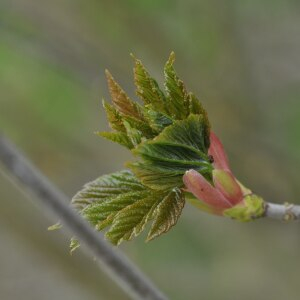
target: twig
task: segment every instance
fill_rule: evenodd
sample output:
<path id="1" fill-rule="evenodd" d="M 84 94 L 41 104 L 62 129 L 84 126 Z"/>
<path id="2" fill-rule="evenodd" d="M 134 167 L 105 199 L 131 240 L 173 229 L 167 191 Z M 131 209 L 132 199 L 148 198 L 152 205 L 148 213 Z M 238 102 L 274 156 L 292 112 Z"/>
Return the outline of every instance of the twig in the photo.
<path id="1" fill-rule="evenodd" d="M 292 204 L 286 203 L 282 205 L 278 204 L 270 203 L 266 203 L 266 208 L 265 215 L 263 216 L 267 217 L 280 220 L 289 221 L 296 220 L 300 220 L 300 206 Z"/>
<path id="2" fill-rule="evenodd" d="M 88 250 L 90 254 L 97 258 L 101 265 L 116 283 L 133 299 L 165 300 L 167 297 L 163 295 L 143 273 L 119 251 L 113 248 L 81 218 L 78 215 L 68 204 L 68 198 L 60 191 L 43 175 L 17 150 L 15 146 L 0 134 L 0 161 L 14 178 L 26 188 L 49 209 L 56 214 L 63 224 L 69 228 L 72 232 L 80 241 L 83 246 Z"/>

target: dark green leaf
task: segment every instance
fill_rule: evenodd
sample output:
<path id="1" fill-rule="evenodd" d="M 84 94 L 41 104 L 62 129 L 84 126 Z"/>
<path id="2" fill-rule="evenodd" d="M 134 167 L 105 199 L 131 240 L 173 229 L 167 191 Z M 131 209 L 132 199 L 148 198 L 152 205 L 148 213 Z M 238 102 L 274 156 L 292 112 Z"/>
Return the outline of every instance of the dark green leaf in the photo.
<path id="1" fill-rule="evenodd" d="M 142 160 L 128 165 L 133 171 L 143 184 L 153 189 L 158 189 L 163 190 L 182 186 L 182 177 L 187 170 L 194 169 L 198 171 L 203 175 L 209 178 L 212 168 L 207 155 L 207 150 L 204 137 L 203 119 L 203 115 L 190 115 L 187 119 L 175 121 L 173 124 L 165 128 L 154 140 L 145 142 L 132 151 Z"/>
<path id="2" fill-rule="evenodd" d="M 167 127 L 154 141 L 169 141 L 180 144 L 193 147 L 193 148 L 197 149 L 205 154 L 209 153 L 208 152 L 209 145 L 207 145 L 206 140 L 207 138 L 209 141 L 209 132 L 207 129 L 205 120 L 203 115 L 195 115 L 191 114 L 185 119 L 174 122 L 172 126 Z"/>
<path id="3" fill-rule="evenodd" d="M 167 115 L 157 111 L 150 109 L 149 108 L 146 112 L 146 116 L 148 120 L 150 125 L 155 131 L 159 133 L 166 127 L 172 124 L 173 122 L 173 120 L 168 116 Z"/>
<path id="4" fill-rule="evenodd" d="M 196 97 L 193 93 L 189 93 L 188 98 L 189 96 L 189 108 L 190 114 L 195 114 L 202 115 L 203 117 L 204 137 L 205 145 L 208 150 L 210 143 L 210 137 L 209 139 L 210 133 L 210 123 L 208 119 L 208 116 L 206 111 L 199 100 Z"/>

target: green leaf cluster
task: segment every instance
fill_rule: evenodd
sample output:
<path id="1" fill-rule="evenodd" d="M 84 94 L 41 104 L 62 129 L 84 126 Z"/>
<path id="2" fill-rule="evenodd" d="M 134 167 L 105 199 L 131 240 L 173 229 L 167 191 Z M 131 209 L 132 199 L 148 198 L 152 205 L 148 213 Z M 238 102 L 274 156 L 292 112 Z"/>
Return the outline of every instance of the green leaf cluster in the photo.
<path id="1" fill-rule="evenodd" d="M 165 128 L 171 125 L 178 120 L 184 120 L 192 114 L 201 115 L 202 137 L 205 146 L 202 150 L 206 151 L 209 145 L 209 133 L 210 127 L 206 112 L 201 104 L 194 94 L 188 93 L 182 81 L 177 76 L 173 65 L 175 60 L 175 54 L 172 52 L 164 68 L 164 73 L 165 81 L 164 83 L 165 91 L 162 90 L 154 78 L 152 78 L 140 60 L 134 58 L 135 63 L 134 70 L 134 80 L 136 87 L 136 93 L 142 101 L 143 105 L 130 99 L 118 83 L 114 79 L 108 70 L 106 70 L 106 76 L 112 101 L 111 105 L 103 99 L 103 105 L 106 112 L 108 121 L 110 126 L 113 130 L 112 132 L 99 132 L 98 134 L 103 137 L 128 148 L 133 149 L 141 143 L 147 140 L 151 140 L 161 133 Z"/>
<path id="2" fill-rule="evenodd" d="M 152 223 L 146 240 L 151 240 L 165 232 L 169 231 L 179 218 L 185 203 L 185 193 L 183 189 L 182 177 L 187 170 L 194 169 L 210 180 L 212 175 L 212 168 L 208 155 L 210 127 L 206 112 L 196 97 L 187 91 L 183 83 L 176 74 L 174 67 L 175 56 L 172 52 L 164 68 L 164 92 L 150 75 L 140 60 L 134 58 L 134 80 L 136 87 L 136 93 L 142 102 L 137 102 L 130 99 L 108 71 L 106 73 L 112 104 L 102 100 L 112 132 L 98 132 L 99 135 L 130 149 L 136 160 L 125 164 L 130 169 L 99 177 L 94 181 L 85 185 L 83 189 L 74 196 L 72 204 L 86 220 L 90 222 L 96 230 L 107 229 L 105 236 L 114 244 L 118 245 L 125 240 L 130 240 L 141 233 L 144 229 L 147 223 Z M 78 243 L 73 241 L 72 249 L 78 247 Z"/>

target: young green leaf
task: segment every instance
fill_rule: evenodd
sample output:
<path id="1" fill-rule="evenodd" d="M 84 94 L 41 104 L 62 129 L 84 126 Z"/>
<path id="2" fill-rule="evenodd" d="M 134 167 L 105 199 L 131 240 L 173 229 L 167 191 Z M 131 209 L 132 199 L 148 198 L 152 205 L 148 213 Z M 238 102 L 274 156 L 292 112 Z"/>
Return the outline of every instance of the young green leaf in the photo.
<path id="1" fill-rule="evenodd" d="M 151 139 L 155 137 L 157 134 L 153 128 L 152 128 L 149 120 L 139 120 L 130 116 L 122 116 L 123 122 L 125 122 L 129 123 L 131 127 L 138 130 L 142 133 L 143 137 L 147 139 Z"/>
<path id="2" fill-rule="evenodd" d="M 110 229 L 105 236 L 114 244 L 118 245 L 124 240 L 128 241 L 139 234 L 144 228 L 147 222 L 150 215 L 148 214 L 152 211 L 152 207 L 157 203 L 157 197 L 161 197 L 157 194 L 152 194 L 145 198 L 139 200 L 123 209 L 119 213 L 115 215 L 114 220 Z"/>
<path id="3" fill-rule="evenodd" d="M 184 173 L 182 170 L 178 171 L 173 169 L 161 168 L 157 166 L 150 163 L 144 162 L 137 162 L 135 163 L 127 163 L 126 166 L 130 168 L 139 179 L 140 179 L 143 184 L 152 189 L 162 191 L 171 189 L 175 187 L 183 187 L 182 177 Z"/>
<path id="4" fill-rule="evenodd" d="M 166 101 L 165 97 L 163 93 L 160 89 L 156 81 L 150 76 L 148 72 L 145 68 L 140 60 L 135 58 L 134 76 L 135 84 L 137 88 L 137 94 L 143 101 L 147 105 L 151 105 L 154 109 L 162 112 L 166 111 L 165 101 Z"/>
<path id="5" fill-rule="evenodd" d="M 116 214 L 124 208 L 132 204 L 141 199 L 143 199 L 150 193 L 147 189 L 142 191 L 130 191 L 119 194 L 98 202 L 93 203 L 85 208 L 82 212 L 82 215 L 91 223 L 99 228 L 104 228 L 104 224 L 107 224 L 109 218 L 111 220 L 111 216 Z"/>
<path id="6" fill-rule="evenodd" d="M 80 211 L 81 215 L 94 226 L 96 230 L 101 230 L 109 226 L 111 226 L 105 236 L 114 244 L 119 244 L 124 240 L 129 240 L 138 235 L 143 231 L 147 222 L 153 219 L 156 223 L 161 222 L 161 214 L 162 210 L 157 211 L 156 208 L 162 201 L 173 199 L 177 204 L 180 191 L 176 189 L 176 194 L 172 191 L 170 192 L 166 191 L 160 192 L 150 189 L 140 183 L 130 171 L 125 170 L 108 175 L 101 176 L 96 180 L 85 185 L 82 191 L 78 192 L 73 198 L 72 203 L 75 208 Z M 72 240 L 71 249 L 77 249 L 77 244 L 76 240 Z M 155 228 L 155 237 L 165 231 L 158 232 Z M 171 218 L 166 223 L 172 224 Z M 176 215 L 179 216 L 179 211 L 175 211 Z M 166 198 L 169 193 L 173 195 Z M 167 224 L 165 228 L 171 228 Z"/>
<path id="7" fill-rule="evenodd" d="M 188 97 L 189 103 L 189 110 L 190 114 L 192 114 L 201 115 L 203 118 L 203 128 L 205 132 L 204 140 L 205 142 L 206 147 L 209 148 L 210 142 L 210 124 L 206 110 L 204 108 L 201 103 L 196 97 L 193 93 L 189 93 Z"/>
<path id="8" fill-rule="evenodd" d="M 100 177 L 95 180 L 84 185 L 83 189 L 74 196 L 72 200 L 72 204 L 77 210 L 81 211 L 90 205 L 96 203 L 100 203 L 112 198 L 116 197 L 125 193 L 143 191 L 146 189 L 136 178 L 131 171 L 127 170 L 123 170 L 108 175 L 104 175 Z"/>
<path id="9" fill-rule="evenodd" d="M 209 134 L 210 136 L 209 128 L 206 127 L 206 121 L 203 115 L 198 115 L 191 114 L 187 118 L 183 120 L 179 120 L 175 122 L 170 126 L 165 128 L 165 129 L 154 141 L 172 141 L 172 142 L 192 147 L 206 154 L 208 153 L 209 143 L 206 142 L 207 138 L 209 142 Z"/>
<path id="10" fill-rule="evenodd" d="M 173 121 L 170 117 L 165 114 L 151 109 L 147 109 L 146 112 L 146 117 L 152 129 L 153 128 L 157 133 L 157 134 L 161 132 L 164 128 L 172 124 L 173 122 Z"/>
<path id="11" fill-rule="evenodd" d="M 123 90 L 114 79 L 108 70 L 105 71 L 106 74 L 108 85 L 112 100 L 118 111 L 122 114 L 133 117 L 139 120 L 143 120 L 143 115 L 141 109 L 138 104 L 130 99 Z"/>
<path id="12" fill-rule="evenodd" d="M 126 121 L 124 121 L 124 124 L 126 129 L 127 135 L 131 142 L 134 147 L 135 147 L 141 143 L 143 135 L 141 131 L 133 127 Z"/>
<path id="13" fill-rule="evenodd" d="M 194 169 L 206 176 L 210 179 L 212 168 L 207 154 L 208 148 L 205 139 L 207 133 L 203 127 L 203 115 L 190 115 L 187 119 L 175 121 L 173 124 L 167 127 L 153 140 L 145 142 L 131 151 L 142 159 L 140 162 L 128 164 L 128 165 L 143 184 L 153 189 L 157 189 L 161 190 L 170 189 L 183 186 L 182 177 L 187 170 Z"/>
<path id="14" fill-rule="evenodd" d="M 176 74 L 175 70 L 173 66 L 175 60 L 175 56 L 174 52 L 172 52 L 166 64 L 164 69 L 165 79 L 165 86 L 167 93 L 168 110 L 173 118 L 178 119 L 182 119 L 186 118 L 189 114 L 189 105 L 188 94 L 182 80 L 180 80 Z"/>
<path id="15" fill-rule="evenodd" d="M 123 123 L 123 119 L 121 115 L 114 107 L 103 100 L 102 102 L 103 104 L 104 109 L 105 109 L 108 121 L 109 124 L 111 128 L 117 131 L 123 132 L 127 132 Z"/>
<path id="16" fill-rule="evenodd" d="M 127 133 L 119 132 L 96 132 L 96 134 L 102 137 L 111 141 L 119 144 L 126 147 L 126 148 L 130 149 L 134 148 L 134 144 L 133 144 L 131 139 L 128 137 Z"/>
<path id="17" fill-rule="evenodd" d="M 154 222 L 153 223 L 147 238 L 147 241 L 149 241 L 160 235 L 169 231 L 177 222 L 181 214 L 185 204 L 185 201 L 183 193 L 179 188 L 175 188 L 158 204 L 153 213 Z"/>

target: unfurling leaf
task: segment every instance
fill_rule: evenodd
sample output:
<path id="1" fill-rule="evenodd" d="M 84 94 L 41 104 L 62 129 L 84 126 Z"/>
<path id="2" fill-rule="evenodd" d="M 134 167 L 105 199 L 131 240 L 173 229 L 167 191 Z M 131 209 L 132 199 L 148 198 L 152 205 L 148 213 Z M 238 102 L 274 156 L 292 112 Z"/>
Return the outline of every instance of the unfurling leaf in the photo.
<path id="1" fill-rule="evenodd" d="M 96 132 L 96 134 L 100 136 L 113 142 L 115 142 L 121 145 L 126 147 L 126 148 L 130 149 L 134 148 L 134 145 L 131 140 L 127 133 L 121 132 Z"/>
<path id="2" fill-rule="evenodd" d="M 155 141 L 170 141 L 190 147 L 194 148 L 200 151 L 204 154 L 208 154 L 209 143 L 206 142 L 207 138 L 209 140 L 210 131 L 204 126 L 206 124 L 203 115 L 199 115 L 191 114 L 184 120 L 175 121 L 172 125 L 168 127 L 157 137 Z"/>
<path id="3" fill-rule="evenodd" d="M 153 213 L 154 222 L 153 223 L 147 238 L 147 242 L 162 234 L 169 231 L 171 227 L 176 224 L 182 212 L 183 206 L 184 208 L 185 201 L 183 193 L 179 188 L 175 188 L 158 204 Z"/>
<path id="4" fill-rule="evenodd" d="M 133 101 L 128 97 L 124 91 L 117 83 L 112 76 L 108 70 L 105 71 L 110 92 L 112 100 L 118 111 L 122 114 L 129 116 L 131 116 L 137 119 L 143 119 L 143 115 L 142 114 L 141 109 L 138 104 Z"/>
<path id="5" fill-rule="evenodd" d="M 193 93 L 189 93 L 188 97 L 189 101 L 189 110 L 190 114 L 192 114 L 201 115 L 203 118 L 203 129 L 205 133 L 204 138 L 204 142 L 207 148 L 209 148 L 210 144 L 210 124 L 206 110 L 204 108 L 201 103 L 196 97 Z"/>
<path id="6" fill-rule="evenodd" d="M 109 124 L 111 128 L 117 131 L 124 132 L 126 132 L 125 126 L 124 126 L 122 117 L 115 107 L 109 104 L 103 100 L 102 102 L 103 104 L 104 109 L 105 109 L 108 121 Z"/>
<path id="7" fill-rule="evenodd" d="M 74 196 L 72 200 L 72 204 L 77 210 L 81 211 L 90 205 L 96 203 L 100 203 L 104 201 L 123 194 L 131 192 L 139 191 L 143 191 L 144 187 L 129 170 L 123 170 L 108 175 L 104 175 L 100 177 L 95 180 L 84 185 L 83 189 Z"/>
<path id="8" fill-rule="evenodd" d="M 165 128 L 154 140 L 145 142 L 132 151 L 142 159 L 140 162 L 128 164 L 135 174 L 141 181 L 145 185 L 158 190 L 171 189 L 175 187 L 182 187 L 183 183 L 182 178 L 185 172 L 190 169 L 195 169 L 210 178 L 212 169 L 207 153 L 209 145 L 205 142 L 207 133 L 203 125 L 204 121 L 202 115 L 190 115 L 187 119 L 175 121 L 173 124 Z"/>
<path id="9" fill-rule="evenodd" d="M 157 133 L 153 129 L 148 121 L 149 120 L 139 120 L 133 117 L 129 116 L 124 116 L 122 117 L 124 124 L 125 122 L 129 123 L 132 128 L 139 130 L 142 134 L 143 137 L 147 139 L 151 139 L 157 135 Z"/>
<path id="10" fill-rule="evenodd" d="M 166 64 L 164 69 L 165 79 L 165 86 L 167 93 L 167 99 L 169 111 L 172 117 L 176 119 L 182 119 L 186 118 L 189 114 L 189 103 L 188 94 L 186 89 L 182 81 L 178 77 L 173 66 L 175 59 L 175 55 L 173 51 L 170 55 L 169 59 Z"/>
<path id="11" fill-rule="evenodd" d="M 172 124 L 173 122 L 172 118 L 163 113 L 149 109 L 149 110 L 146 111 L 146 116 L 148 120 L 151 127 L 152 128 L 157 132 L 159 133 L 166 127 Z"/>
<path id="12" fill-rule="evenodd" d="M 161 210 L 156 209 L 160 203 L 172 198 L 174 196 L 166 196 L 170 193 L 168 191 L 160 192 L 150 189 L 141 184 L 130 171 L 126 170 L 114 173 L 109 175 L 105 175 L 92 182 L 85 185 L 82 191 L 76 194 L 72 201 L 73 205 L 79 210 L 82 216 L 94 226 L 96 230 L 102 230 L 111 225 L 105 236 L 114 244 L 119 244 L 124 240 L 129 240 L 138 235 L 142 232 L 147 222 L 154 219 L 156 223 L 161 222 Z M 168 229 L 171 227 L 173 214 L 166 225 Z M 160 232 L 156 231 L 156 237 L 167 230 L 163 230 Z M 180 213 L 177 209 L 175 212 L 178 218 Z M 170 195 L 176 194 L 171 190 Z M 175 203 L 178 199 L 174 197 Z M 179 194 L 179 189 L 176 195 Z"/>
<path id="13" fill-rule="evenodd" d="M 143 65 L 140 60 L 136 59 L 135 58 L 134 76 L 135 84 L 137 88 L 137 95 L 144 101 L 145 105 L 150 105 L 156 110 L 164 112 L 166 110 L 165 103 L 166 99 L 163 93 L 160 89 L 156 81 L 150 76 L 148 72 Z"/>
<path id="14" fill-rule="evenodd" d="M 160 198 L 157 199 L 158 195 L 148 195 L 150 196 L 141 199 L 128 206 L 115 215 L 113 223 L 110 229 L 106 234 L 106 237 L 114 244 L 118 245 L 124 240 L 128 241 L 139 234 L 144 228 L 146 224 L 151 216 L 151 212 L 154 206 Z"/>
<path id="15" fill-rule="evenodd" d="M 125 192 L 121 194 L 116 195 L 101 201 L 102 202 L 96 202 L 92 204 L 85 208 L 82 212 L 83 216 L 90 222 L 98 228 L 104 228 L 104 224 L 110 224 L 106 222 L 111 219 L 111 215 L 114 215 L 120 211 L 124 208 L 132 204 L 137 201 L 146 197 L 149 192 L 145 190 L 143 191 L 131 191 Z"/>
<path id="16" fill-rule="evenodd" d="M 126 121 L 124 121 L 124 124 L 126 129 L 127 135 L 129 138 L 133 146 L 135 147 L 141 143 L 143 135 L 141 131 L 133 127 Z"/>

